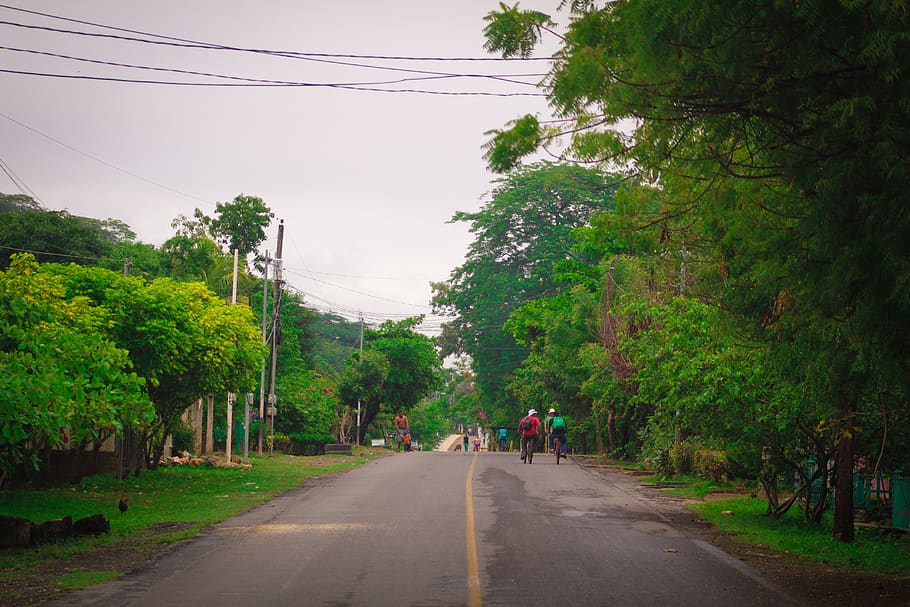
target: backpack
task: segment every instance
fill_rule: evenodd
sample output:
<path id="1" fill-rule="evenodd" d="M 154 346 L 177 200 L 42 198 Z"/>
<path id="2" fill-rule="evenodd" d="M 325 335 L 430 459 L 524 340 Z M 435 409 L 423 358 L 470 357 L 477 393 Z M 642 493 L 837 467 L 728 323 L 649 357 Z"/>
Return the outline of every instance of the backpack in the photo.
<path id="1" fill-rule="evenodd" d="M 554 417 L 551 423 L 551 427 L 552 431 L 556 431 L 560 430 L 564 431 L 566 428 L 566 424 L 564 420 L 561 416 L 556 416 L 558 417 Z"/>
<path id="2" fill-rule="evenodd" d="M 530 417 L 526 417 L 521 420 L 518 429 L 522 432 L 527 432 L 533 430 L 533 424 Z"/>

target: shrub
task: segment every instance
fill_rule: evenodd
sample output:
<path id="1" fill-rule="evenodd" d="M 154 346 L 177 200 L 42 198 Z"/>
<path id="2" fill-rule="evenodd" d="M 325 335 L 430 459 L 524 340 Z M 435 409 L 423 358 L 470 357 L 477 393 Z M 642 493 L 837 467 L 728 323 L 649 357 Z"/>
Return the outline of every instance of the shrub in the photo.
<path id="1" fill-rule="evenodd" d="M 183 451 L 194 452 L 195 448 L 195 438 L 193 429 L 183 420 L 179 420 L 174 426 L 171 431 L 172 443 L 172 453 L 179 453 Z"/>
<path id="2" fill-rule="evenodd" d="M 731 475 L 727 463 L 726 454 L 718 450 L 706 449 L 697 449 L 693 455 L 693 471 L 698 477 L 703 478 L 720 483 L 724 483 L 728 481 Z"/>
<path id="3" fill-rule="evenodd" d="M 289 435 L 292 453 L 298 455 L 318 455 L 324 453 L 324 444 L 336 442 L 332 435 L 318 432 L 296 432 Z"/>
<path id="4" fill-rule="evenodd" d="M 670 448 L 669 455 L 672 464 L 672 468 L 677 475 L 687 475 L 692 473 L 693 469 L 693 462 L 694 448 L 689 442 L 685 441 Z"/>

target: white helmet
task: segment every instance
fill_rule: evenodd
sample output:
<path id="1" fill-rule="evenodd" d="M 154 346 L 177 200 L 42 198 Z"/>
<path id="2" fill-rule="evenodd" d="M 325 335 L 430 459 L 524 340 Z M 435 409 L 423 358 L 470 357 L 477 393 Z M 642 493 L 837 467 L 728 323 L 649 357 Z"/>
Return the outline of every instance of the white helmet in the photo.
<path id="1" fill-rule="evenodd" d="M 537 414 L 537 411 L 533 408 L 528 411 L 528 416 L 532 416 Z"/>

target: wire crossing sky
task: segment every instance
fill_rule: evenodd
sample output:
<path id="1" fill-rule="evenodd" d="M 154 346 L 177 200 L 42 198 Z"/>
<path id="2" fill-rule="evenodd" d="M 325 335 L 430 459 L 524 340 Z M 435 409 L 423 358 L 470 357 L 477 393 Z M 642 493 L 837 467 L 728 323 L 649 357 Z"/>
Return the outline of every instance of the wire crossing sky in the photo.
<path id="1" fill-rule="evenodd" d="M 240 194 L 260 196 L 285 224 L 284 265 L 289 287 L 303 293 L 309 306 L 374 323 L 430 312 L 431 281 L 444 281 L 461 262 L 471 240 L 467 225 L 448 223 L 455 212 L 477 210 L 494 184 L 481 155 L 488 132 L 528 112 L 550 118 L 539 84 L 552 64 L 546 55 L 523 61 L 502 61 L 483 52 L 483 17 L 500 6 L 497 0 L 428 1 L 424 0 L 355 0 L 344 4 L 274 0 L 252 3 L 241 0 L 163 0 L 153 3 L 126 3 L 115 0 L 46 0 L 39 4 L 8 0 L 0 3 L 0 85 L 5 93 L 0 115 L 0 193 L 31 195 L 49 209 L 128 223 L 142 241 L 159 245 L 172 235 L 171 220 L 199 208 L 206 212 Z M 558 2 L 539 0 L 521 5 L 554 14 Z M 427 317 L 426 332 L 438 333 L 442 318 Z M 264 248 L 274 252 L 277 221 Z"/>

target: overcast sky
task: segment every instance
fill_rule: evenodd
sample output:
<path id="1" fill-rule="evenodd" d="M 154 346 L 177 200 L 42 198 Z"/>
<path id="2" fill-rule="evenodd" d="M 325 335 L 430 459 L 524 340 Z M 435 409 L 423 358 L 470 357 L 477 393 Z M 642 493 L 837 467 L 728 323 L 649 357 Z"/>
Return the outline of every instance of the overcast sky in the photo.
<path id="1" fill-rule="evenodd" d="M 548 117 L 543 99 L 509 94 L 540 92 L 519 82 L 536 83 L 548 67 L 548 62 L 472 62 L 387 60 L 346 57 L 293 58 L 260 53 L 180 47 L 179 42 L 20 12 L 10 6 L 80 21 L 235 48 L 329 54 L 422 57 L 490 57 L 483 52 L 483 17 L 498 6 L 498 0 L 356 0 L 340 3 L 311 0 L 157 0 L 153 2 L 114 0 L 0 0 L 0 44 L 13 50 L 0 50 L 0 69 L 86 77 L 204 83 L 244 83 L 237 80 L 106 65 L 23 51 L 34 51 L 106 62 L 296 83 L 357 84 L 362 88 L 407 89 L 453 93 L 497 93 L 480 96 L 379 92 L 326 86 L 218 87 L 147 84 L 0 73 L 0 158 L 19 183 L 0 172 L 0 192 L 16 194 L 23 185 L 49 209 L 126 222 L 142 241 L 159 245 L 172 235 L 171 220 L 199 208 L 207 214 L 239 194 L 260 196 L 285 224 L 284 277 L 312 306 L 375 322 L 429 312 L 430 281 L 444 281 L 461 262 L 471 238 L 465 224 L 447 224 L 454 212 L 478 210 L 495 177 L 486 171 L 481 148 L 487 132 L 526 112 Z M 516 83 L 486 78 L 433 78 L 389 84 L 366 84 L 436 76 L 443 74 L 509 74 Z M 521 6 L 553 13 L 558 1 L 533 0 Z M 20 25 L 102 34 L 107 37 L 78 35 Z M 146 44 L 109 36 L 141 38 L 172 44 Z M 275 250 L 276 220 L 264 248 Z"/>

